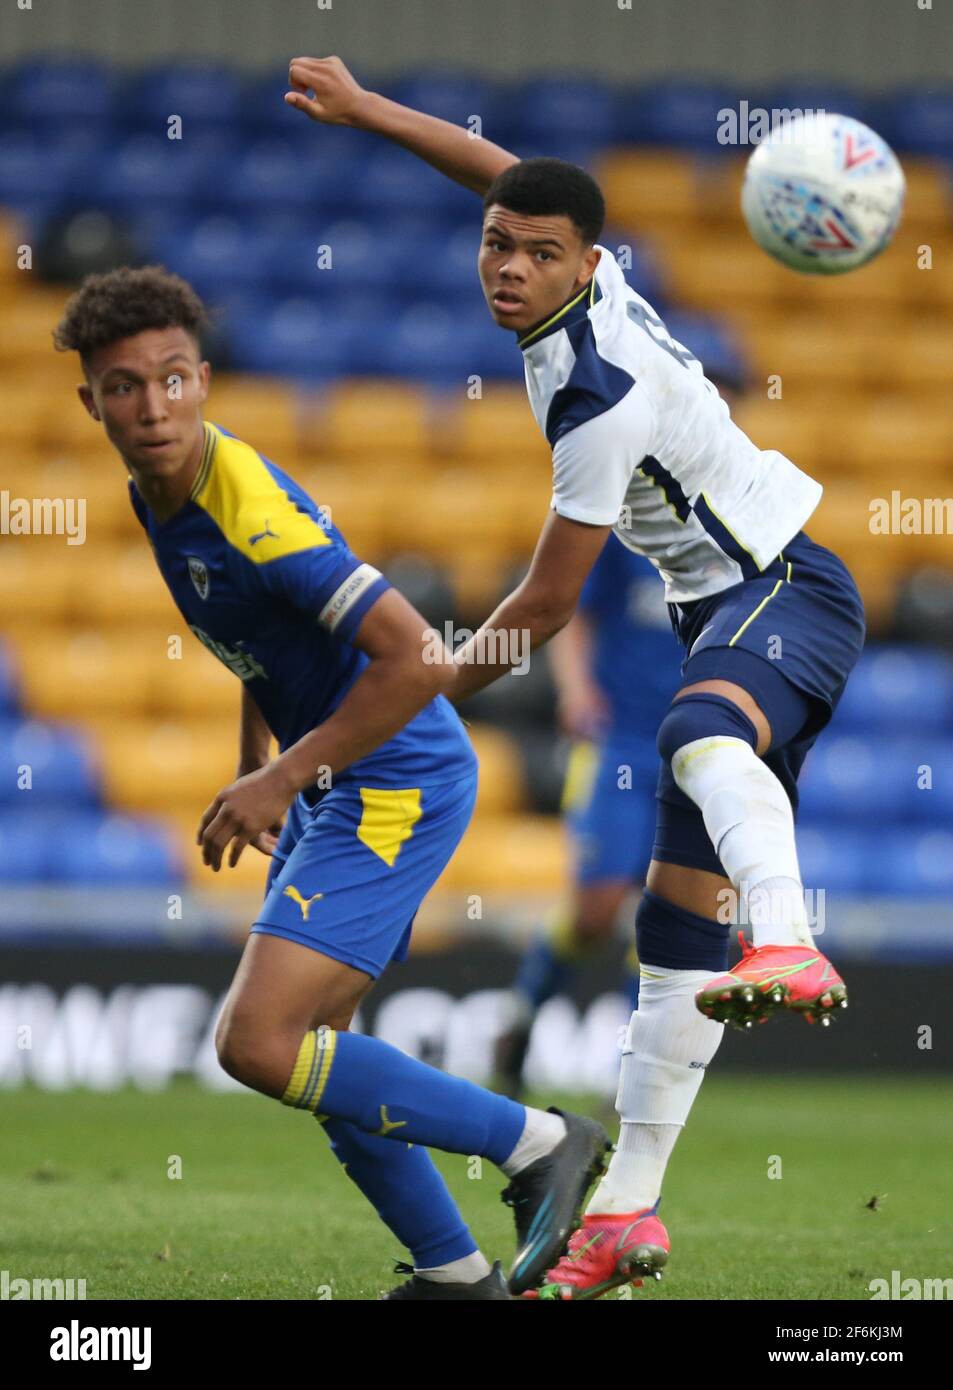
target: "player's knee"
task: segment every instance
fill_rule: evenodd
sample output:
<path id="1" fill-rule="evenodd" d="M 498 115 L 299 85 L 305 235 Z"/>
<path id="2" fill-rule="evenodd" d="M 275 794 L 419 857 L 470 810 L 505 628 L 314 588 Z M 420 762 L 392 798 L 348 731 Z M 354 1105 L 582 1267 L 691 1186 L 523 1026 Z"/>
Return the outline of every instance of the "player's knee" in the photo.
<path id="1" fill-rule="evenodd" d="M 247 1025 L 233 1019 L 220 1025 L 215 1042 L 219 1063 L 227 1074 L 251 1088 L 273 1096 L 281 1096 L 290 1076 L 301 1040 L 300 1035 L 282 1034 L 270 1028 L 263 1029 Z"/>
<path id="2" fill-rule="evenodd" d="M 687 694 L 673 701 L 662 721 L 657 738 L 657 749 L 662 760 L 669 765 L 678 750 L 700 739 L 718 736 L 740 739 L 757 748 L 758 734 L 753 722 L 737 705 L 723 696 L 707 692 Z"/>
<path id="3" fill-rule="evenodd" d="M 646 889 L 642 893 L 636 914 L 636 942 L 639 960 L 648 968 L 652 966 L 675 970 L 709 970 L 714 974 L 727 970 L 729 926 L 689 911 Z"/>

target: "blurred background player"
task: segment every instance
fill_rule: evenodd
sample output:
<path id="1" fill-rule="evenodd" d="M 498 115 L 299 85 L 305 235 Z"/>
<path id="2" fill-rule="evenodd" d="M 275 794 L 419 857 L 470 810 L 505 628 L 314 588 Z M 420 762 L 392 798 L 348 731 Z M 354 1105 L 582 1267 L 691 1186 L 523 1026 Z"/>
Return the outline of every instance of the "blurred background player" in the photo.
<path id="1" fill-rule="evenodd" d="M 564 789 L 563 812 L 570 839 L 573 888 L 568 902 L 555 910 L 546 928 L 536 934 L 523 956 L 509 1003 L 514 1021 L 499 1038 L 496 1051 L 497 1084 L 509 1095 L 519 1095 L 534 1020 L 540 1007 L 554 995 L 567 989 L 577 971 L 614 937 L 627 896 L 641 892 L 652 851 L 656 816 L 657 730 L 680 678 L 680 657 L 654 567 L 610 536 L 583 588 L 575 614 L 546 648 L 557 692 L 559 728 L 573 741 Z M 706 356 L 706 372 L 731 407 L 744 387 L 741 356 L 731 345 L 711 341 L 712 358 Z M 638 1005 L 639 959 L 633 942 L 626 952 L 624 981 L 630 1013 Z M 681 336 L 692 347 L 692 323 Z"/>
<path id="2" fill-rule="evenodd" d="M 211 370 L 199 353 L 205 310 L 191 286 L 159 266 L 88 277 L 70 301 L 55 335 L 57 349 L 78 351 L 86 381 L 77 392 L 129 470 L 129 497 L 171 594 L 195 636 L 242 681 L 239 776 L 209 803 L 197 832 L 205 863 L 234 867 L 249 843 L 273 857 L 263 900 L 218 1024 L 216 1046 L 223 1069 L 246 1086 L 319 1117 L 347 1171 L 415 1259 L 411 1278 L 391 1295 L 403 1299 L 507 1299 L 504 1276 L 480 1254 L 425 1146 L 488 1157 L 506 1172 L 519 1235 L 513 1292 L 532 1286 L 572 1230 L 582 1196 L 600 1166 L 605 1134 L 591 1119 L 531 1110 L 417 1061 L 380 1040 L 347 1031 L 361 999 L 391 960 L 405 958 L 418 906 L 458 845 L 473 810 L 477 761 L 459 718 L 441 693 L 453 664 L 446 650 L 429 660 L 431 629 L 375 567 L 360 562 L 310 498 L 286 473 L 228 432 L 203 420 Z M 268 759 L 272 734 L 281 751 Z"/>

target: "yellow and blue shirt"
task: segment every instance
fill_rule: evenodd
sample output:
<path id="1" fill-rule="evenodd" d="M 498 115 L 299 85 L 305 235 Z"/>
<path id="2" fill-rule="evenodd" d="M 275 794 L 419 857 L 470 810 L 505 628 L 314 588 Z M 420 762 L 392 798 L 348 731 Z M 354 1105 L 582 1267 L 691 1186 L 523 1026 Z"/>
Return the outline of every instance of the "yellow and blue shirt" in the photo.
<path id="1" fill-rule="evenodd" d="M 357 560 L 339 531 L 294 480 L 248 445 L 218 426 L 205 422 L 203 458 L 186 504 L 164 523 L 155 519 L 130 478 L 130 500 L 151 544 L 162 576 L 193 634 L 245 683 L 283 752 L 333 713 L 370 659 L 351 642 L 365 614 L 390 584 L 376 569 Z M 382 786 L 419 786 L 463 776 L 477 766 L 471 743 L 453 706 L 439 695 L 391 739 L 338 775 Z"/>

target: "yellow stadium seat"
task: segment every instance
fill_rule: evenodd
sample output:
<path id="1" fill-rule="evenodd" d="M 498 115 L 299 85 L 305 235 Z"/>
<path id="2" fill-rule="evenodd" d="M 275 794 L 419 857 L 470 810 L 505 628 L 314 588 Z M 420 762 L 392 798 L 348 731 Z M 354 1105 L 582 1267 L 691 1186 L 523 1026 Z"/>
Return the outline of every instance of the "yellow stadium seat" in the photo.
<path id="1" fill-rule="evenodd" d="M 918 404 L 905 401 L 901 395 L 876 399 L 851 422 L 851 427 L 843 432 L 840 449 L 852 457 L 858 467 L 865 468 L 893 478 L 893 486 L 916 487 L 924 472 L 953 474 L 953 416 L 946 409 L 934 414 L 926 413 Z"/>
<path id="2" fill-rule="evenodd" d="M 568 887 L 570 858 L 563 828 L 556 818 L 525 815 L 479 815 L 472 822 L 440 881 L 441 889 L 453 889 L 468 895 L 497 892 L 507 894 L 533 893 L 548 894 L 566 891 Z"/>
<path id="3" fill-rule="evenodd" d="M 92 625 L 123 623 L 130 625 L 141 622 L 157 626 L 165 622 L 169 633 L 185 633 L 185 621 L 177 609 L 159 571 L 143 532 L 138 543 L 90 546 L 84 564 L 77 567 L 73 599 L 76 613 Z"/>
<path id="4" fill-rule="evenodd" d="M 697 172 L 690 157 L 676 151 L 623 148 L 611 152 L 597 162 L 594 173 L 602 188 L 606 202 L 608 224 L 613 227 L 638 230 L 653 227 L 663 227 L 673 221 L 695 218 L 699 202 Z"/>
<path id="5" fill-rule="evenodd" d="M 478 464 L 481 469 L 492 469 L 508 475 L 516 465 L 522 474 L 529 475 L 534 471 L 545 477 L 549 468 L 550 452 L 546 440 L 531 411 L 524 388 L 490 383 L 481 398 L 457 400 L 440 414 L 435 427 L 436 443 L 440 453 L 467 465 Z"/>
<path id="6" fill-rule="evenodd" d="M 73 614 L 76 577 L 87 562 L 83 547 L 69 547 L 61 538 L 44 538 L 38 541 L 31 537 L 13 539 L 4 536 L 0 549 L 0 613 L 3 623 L 14 621 L 19 625 L 32 622 L 41 633 L 44 622 L 66 623 Z"/>
<path id="7" fill-rule="evenodd" d="M 479 782 L 476 815 L 493 814 L 518 810 L 523 806 L 525 797 L 519 748 L 513 737 L 504 731 L 488 725 L 472 724 L 468 731 L 480 763 Z"/>
<path id="8" fill-rule="evenodd" d="M 204 418 L 223 427 L 293 476 L 303 460 L 301 423 L 304 405 L 294 387 L 285 383 L 241 375 L 224 374 L 213 376 L 208 399 L 202 410 Z"/>
<path id="9" fill-rule="evenodd" d="M 333 456 L 377 458 L 384 464 L 426 456 L 429 448 L 429 403 L 425 391 L 417 386 L 385 380 L 355 380 L 338 385 L 316 404 L 307 421 L 305 437 L 308 456 L 318 465 L 324 452 Z"/>
<path id="10" fill-rule="evenodd" d="M 802 409 L 789 399 L 769 399 L 764 395 L 751 393 L 743 398 L 735 407 L 732 413 L 735 421 L 760 449 L 776 449 L 808 470 L 819 454 L 823 423 L 811 411 Z"/>
<path id="11" fill-rule="evenodd" d="M 237 728 L 221 720 L 187 723 L 128 718 L 111 726 L 96 723 L 106 792 L 111 802 L 125 809 L 152 812 L 194 814 L 196 826 L 203 811 L 219 790 L 234 780 L 237 761 Z"/>
<path id="12" fill-rule="evenodd" d="M 52 367 L 58 355 L 53 346 L 52 333 L 60 319 L 70 291 L 32 284 L 29 291 L 11 300 L 4 310 L 4 333 L 0 345 L 0 359 L 5 372 L 9 365 L 21 371 L 27 362 L 32 369 L 42 371 Z M 70 354 L 77 382 L 82 378 L 74 355 Z"/>
<path id="13" fill-rule="evenodd" d="M 26 707 L 40 716 L 60 719 L 108 716 L 113 719 L 143 710 L 147 707 L 149 692 L 149 673 L 147 668 L 130 659 L 130 654 L 99 631 L 76 631 L 64 641 L 58 634 L 50 637 L 39 631 L 27 643 L 17 642 L 15 657 L 21 676 Z"/>

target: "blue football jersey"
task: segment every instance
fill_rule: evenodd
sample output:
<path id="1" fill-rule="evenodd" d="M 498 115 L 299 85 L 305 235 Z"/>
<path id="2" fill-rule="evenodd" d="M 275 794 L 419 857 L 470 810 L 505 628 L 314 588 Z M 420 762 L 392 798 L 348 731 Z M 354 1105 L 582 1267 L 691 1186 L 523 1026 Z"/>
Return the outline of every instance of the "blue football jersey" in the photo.
<path id="1" fill-rule="evenodd" d="M 667 609 L 654 567 L 610 535 L 580 594 L 579 609 L 588 620 L 592 636 L 592 675 L 609 702 L 612 732 L 654 736 L 673 694 L 679 687 L 681 651 L 671 627 Z"/>
<path id="2" fill-rule="evenodd" d="M 164 523 L 156 519 L 129 478 L 130 497 L 175 602 L 195 636 L 245 683 L 283 752 L 332 714 L 370 659 L 351 642 L 365 614 L 390 584 L 376 569 L 357 560 L 341 534 L 297 483 L 254 449 L 220 427 L 206 422 L 202 461 L 187 503 Z M 451 780 L 472 771 L 477 760 L 456 709 L 439 695 L 389 741 L 336 775 L 372 785 L 409 787 Z"/>

